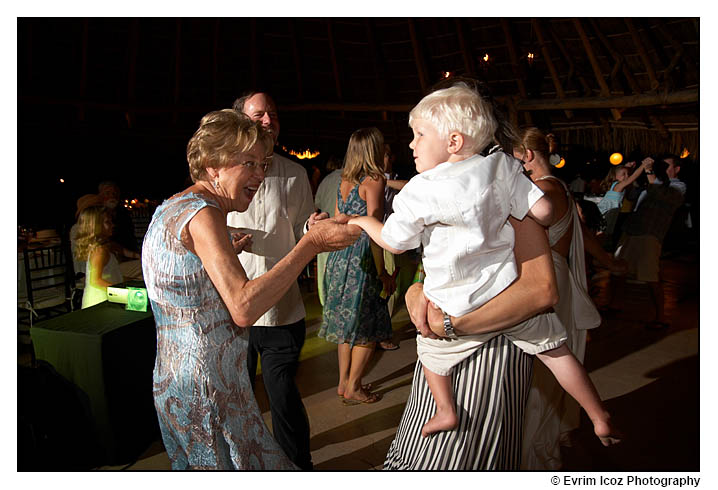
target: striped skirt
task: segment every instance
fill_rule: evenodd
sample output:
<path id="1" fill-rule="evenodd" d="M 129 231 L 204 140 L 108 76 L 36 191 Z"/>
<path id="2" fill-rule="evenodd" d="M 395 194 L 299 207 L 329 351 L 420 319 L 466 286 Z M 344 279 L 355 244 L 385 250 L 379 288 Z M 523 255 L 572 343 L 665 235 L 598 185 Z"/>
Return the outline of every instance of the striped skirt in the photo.
<path id="1" fill-rule="evenodd" d="M 412 389 L 396 435 L 389 449 L 384 466 L 385 470 L 518 470 L 520 463 L 524 411 L 531 380 L 533 356 L 524 353 L 503 335 L 499 335 L 485 344 L 470 357 L 453 368 L 452 376 L 454 393 L 459 421 L 457 429 L 435 433 L 426 438 L 421 436 L 421 428 L 435 413 L 435 403 L 424 377 L 420 361 L 416 364 Z"/>

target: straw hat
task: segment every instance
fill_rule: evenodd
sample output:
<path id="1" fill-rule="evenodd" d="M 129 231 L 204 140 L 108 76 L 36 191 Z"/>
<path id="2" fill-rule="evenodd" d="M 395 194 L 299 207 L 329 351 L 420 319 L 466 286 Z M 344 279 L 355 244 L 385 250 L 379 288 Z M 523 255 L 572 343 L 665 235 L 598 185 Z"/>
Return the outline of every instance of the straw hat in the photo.
<path id="1" fill-rule="evenodd" d="M 77 204 L 76 219 L 81 212 L 90 207 L 97 206 L 102 206 L 103 202 L 102 198 L 98 195 L 94 194 L 88 194 L 83 196 L 77 200 Z"/>

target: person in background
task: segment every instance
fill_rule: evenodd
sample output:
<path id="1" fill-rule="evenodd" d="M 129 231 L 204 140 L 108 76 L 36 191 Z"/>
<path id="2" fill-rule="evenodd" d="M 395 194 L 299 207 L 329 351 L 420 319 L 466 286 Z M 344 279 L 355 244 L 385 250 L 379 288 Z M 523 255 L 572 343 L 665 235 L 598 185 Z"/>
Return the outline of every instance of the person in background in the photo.
<path id="1" fill-rule="evenodd" d="M 362 233 L 360 238 L 353 246 L 330 254 L 327 261 L 325 276 L 325 303 L 323 311 L 323 318 L 318 337 L 337 344 L 339 375 L 337 393 L 345 405 L 355 405 L 361 403 L 374 403 L 380 399 L 379 395 L 371 392 L 371 386 L 362 384 L 362 380 L 377 343 L 391 339 L 392 329 L 387 307 L 381 293 L 390 295 L 395 288 L 395 283 L 385 269 L 382 250 L 366 234 Z M 341 182 L 338 188 L 335 213 L 343 213 L 349 215 L 372 216 L 381 221 L 384 215 L 384 190 L 385 184 L 383 162 L 384 153 L 383 136 L 377 128 L 364 128 L 355 131 L 350 138 L 343 167 Z"/>
<path id="2" fill-rule="evenodd" d="M 75 274 L 82 274 L 84 277 L 86 266 L 86 259 L 80 260 L 76 257 L 75 251 L 77 246 L 77 235 L 79 228 L 79 224 L 77 221 L 81 213 L 86 209 L 90 207 L 103 206 L 103 200 L 98 194 L 85 194 L 77 200 L 77 209 L 75 215 L 75 222 L 70 229 L 69 237 L 73 259 L 73 265 Z"/>
<path id="3" fill-rule="evenodd" d="M 272 414 L 272 428 L 275 437 L 290 459 L 301 469 L 313 469 L 309 441 L 309 421 L 295 379 L 300 353 L 306 337 L 305 309 L 298 283 L 293 280 L 287 291 L 276 303 L 257 319 L 249 333 L 247 361 L 251 381 L 254 386 L 259 357 L 261 356 L 262 375 Z M 229 211 L 226 222 L 231 231 L 250 234 L 252 242 L 251 250 L 239 255 L 239 259 L 250 280 L 269 272 L 296 244 L 315 221 L 329 216 L 325 213 L 314 213 L 312 193 L 306 170 L 301 165 L 275 153 L 260 186 L 245 212 Z M 263 92 L 252 91 L 235 100 L 233 107 L 235 111 L 261 123 L 262 127 L 270 133 L 276 146 L 280 132 L 280 124 L 276 104 L 270 96 Z"/>
<path id="4" fill-rule="evenodd" d="M 628 264 L 628 276 L 648 284 L 654 307 L 654 319 L 645 325 L 648 330 L 661 330 L 669 327 L 664 305 L 665 299 L 661 277 L 660 264 L 662 245 L 676 211 L 683 203 L 686 190 L 685 184 L 677 178 L 680 167 L 680 160 L 672 155 L 667 155 L 648 166 L 650 184 L 638 197 L 634 210 L 626 220 L 624 231 L 615 253 L 616 257 L 626 260 Z M 622 287 L 623 277 L 612 277 L 612 299 L 619 297 L 614 291 L 616 287 Z"/>
<path id="5" fill-rule="evenodd" d="M 586 185 L 586 181 L 582 177 L 581 173 L 576 173 L 575 178 L 571 182 L 569 186 L 572 193 L 574 197 L 577 201 L 582 200 L 585 193 Z"/>
<path id="6" fill-rule="evenodd" d="M 625 190 L 640 176 L 647 166 L 653 163 L 653 159 L 646 157 L 639 167 L 630 174 L 628 165 L 612 166 L 602 183 L 602 189 L 605 193 L 604 196 L 598 204 L 598 208 L 606 220 L 606 226 L 605 233 L 609 241 L 607 246 L 610 246 L 617 218 L 621 208 Z"/>
<path id="7" fill-rule="evenodd" d="M 107 287 L 122 282 L 123 278 L 117 257 L 119 255 L 137 260 L 140 255 L 136 252 L 131 251 L 112 241 L 113 222 L 106 208 L 101 206 L 91 206 L 84 209 L 79 215 L 76 234 L 75 257 L 77 261 L 86 261 L 85 276 L 85 285 L 82 300 L 82 309 L 87 308 L 107 300 Z"/>
<path id="8" fill-rule="evenodd" d="M 585 251 L 612 270 L 625 272 L 625 267 L 602 248 L 595 236 L 582 225 L 578 215 L 578 208 L 568 188 L 563 181 L 552 175 L 553 166 L 549 161 L 550 155 L 556 153 L 557 143 L 554 134 L 546 134 L 532 126 L 521 131 L 519 144 L 514 147 L 514 156 L 522 161 L 526 172 L 534 183 L 544 192 L 544 196 L 552 203 L 554 214 L 547 230 L 559 293 L 559 302 L 553 307 L 568 335 L 566 345 L 581 364 L 584 359 L 587 330 L 600 326 L 601 318 L 588 293 L 585 264 Z M 568 433 L 579 426 L 579 408 L 575 401 L 567 395 L 550 372 L 540 362 L 534 361 L 534 374 L 526 408 L 522 454 L 522 469 L 559 469 L 561 464 L 560 442 L 567 439 Z"/>
<path id="9" fill-rule="evenodd" d="M 386 179 L 386 183 L 384 193 L 384 214 L 383 223 L 393 213 L 393 200 L 395 195 L 405 186 L 408 181 L 399 179 L 397 174 L 393 170 L 393 165 L 395 158 L 390 145 L 386 143 L 384 145 L 384 175 Z M 400 268 L 397 264 L 397 257 L 389 251 L 382 249 L 386 271 L 390 274 L 396 284 Z M 391 351 L 399 349 L 399 345 L 390 339 L 378 343 L 376 348 L 379 350 Z M 396 303 L 399 292 L 398 287 L 387 299 L 387 306 L 390 317 L 393 315 L 395 302 Z"/>
<path id="10" fill-rule="evenodd" d="M 253 392 L 246 362 L 251 327 L 262 314 L 285 295 L 306 265 L 317 252 L 342 249 L 358 238 L 359 230 L 345 225 L 347 217 L 328 219 L 313 226 L 286 255 L 266 273 L 250 280 L 238 257 L 249 240 L 246 236 L 233 245 L 227 230 L 227 214 L 232 211 L 244 212 L 256 196 L 268 169 L 274 143 L 273 136 L 235 110 L 227 109 L 206 114 L 187 146 L 187 160 L 194 185 L 168 199 L 156 209 L 143 243 L 143 264 L 148 293 L 157 329 L 157 354 L 153 378 L 153 394 L 164 445 L 175 470 L 197 469 L 288 470 L 297 468 L 271 434 L 264 422 Z"/>
<path id="11" fill-rule="evenodd" d="M 325 176 L 318 186 L 314 201 L 317 212 L 326 212 L 330 217 L 334 216 L 336 204 L 337 190 L 341 181 L 342 166 L 342 162 L 333 155 L 327 160 L 326 169 L 331 172 Z M 324 304 L 324 275 L 328 253 L 319 253 L 316 258 L 317 264 L 317 280 L 318 294 L 322 307 Z"/>
<path id="12" fill-rule="evenodd" d="M 118 244 L 124 248 L 137 254 L 137 259 L 128 259 L 121 257 L 119 263 L 123 278 L 126 281 L 137 280 L 142 281 L 142 265 L 139 256 L 139 248 L 134 232 L 134 227 L 132 220 L 127 211 L 120 201 L 121 193 L 119 186 L 114 181 L 102 181 L 98 186 L 98 194 L 102 200 L 109 216 L 113 223 L 114 229 L 112 237 L 112 241 Z"/>

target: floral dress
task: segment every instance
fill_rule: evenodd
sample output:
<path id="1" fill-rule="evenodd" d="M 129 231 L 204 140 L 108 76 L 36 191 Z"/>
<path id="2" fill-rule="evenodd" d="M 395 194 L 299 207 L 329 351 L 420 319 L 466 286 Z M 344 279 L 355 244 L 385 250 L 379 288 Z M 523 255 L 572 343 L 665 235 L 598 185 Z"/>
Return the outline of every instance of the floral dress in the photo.
<path id="1" fill-rule="evenodd" d="M 198 257 L 181 243 L 182 231 L 199 211 L 207 206 L 219 207 L 215 202 L 202 195 L 190 193 L 166 201 L 155 210 L 143 244 L 143 272 L 157 330 L 157 354 L 153 378 L 153 394 L 163 440 L 173 469 L 296 469 L 275 441 L 263 420 L 251 387 L 246 368 L 248 330 L 237 327 Z"/>
<path id="2" fill-rule="evenodd" d="M 353 245 L 342 250 L 330 253 L 327 262 L 324 280 L 325 300 L 323 312 L 323 320 L 318 336 L 336 344 L 347 343 L 352 346 L 384 341 L 392 337 L 391 322 L 386 301 L 380 297 L 383 285 L 378 276 L 371 249 L 369 236 L 363 231 L 360 237 Z M 337 204 L 339 213 L 367 216 L 367 204 L 359 195 L 357 184 L 350 192 L 345 202 L 342 198 L 339 185 L 337 187 Z"/>

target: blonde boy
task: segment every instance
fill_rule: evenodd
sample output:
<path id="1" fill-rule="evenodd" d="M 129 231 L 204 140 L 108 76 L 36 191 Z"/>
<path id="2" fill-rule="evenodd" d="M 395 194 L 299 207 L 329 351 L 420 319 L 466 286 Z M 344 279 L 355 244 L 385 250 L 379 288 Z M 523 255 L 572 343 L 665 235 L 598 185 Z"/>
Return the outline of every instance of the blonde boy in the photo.
<path id="1" fill-rule="evenodd" d="M 473 311 L 498 294 L 516 279 L 517 271 L 513 253 L 514 232 L 507 220 L 510 214 L 519 220 L 529 216 L 544 226 L 551 224 L 552 209 L 549 201 L 524 173 L 519 162 L 501 151 L 484 157 L 477 154 L 492 140 L 496 125 L 491 109 L 478 94 L 463 84 L 428 94 L 410 113 L 409 123 L 415 136 L 410 144 L 419 174 L 410 180 L 394 200 L 394 212 L 384 224 L 370 217 L 356 217 L 349 222 L 363 228 L 377 244 L 395 254 L 423 245 L 423 265 L 426 272 L 424 291 L 426 297 L 444 311 L 447 336 L 452 340 L 417 337 L 417 351 L 429 386 L 437 406 L 436 414 L 422 427 L 422 435 L 455 428 L 457 421 L 450 376 L 452 367 L 471 355 L 479 346 L 499 334 L 505 335 L 527 353 L 539 355 L 567 391 L 580 401 L 588 398 L 594 403 L 598 396 L 586 374 L 565 345 L 566 331 L 555 315 L 546 315 L 540 320 L 496 332 L 458 337 L 453 334 L 450 319 Z M 604 444 L 616 441 L 602 438 Z"/>

